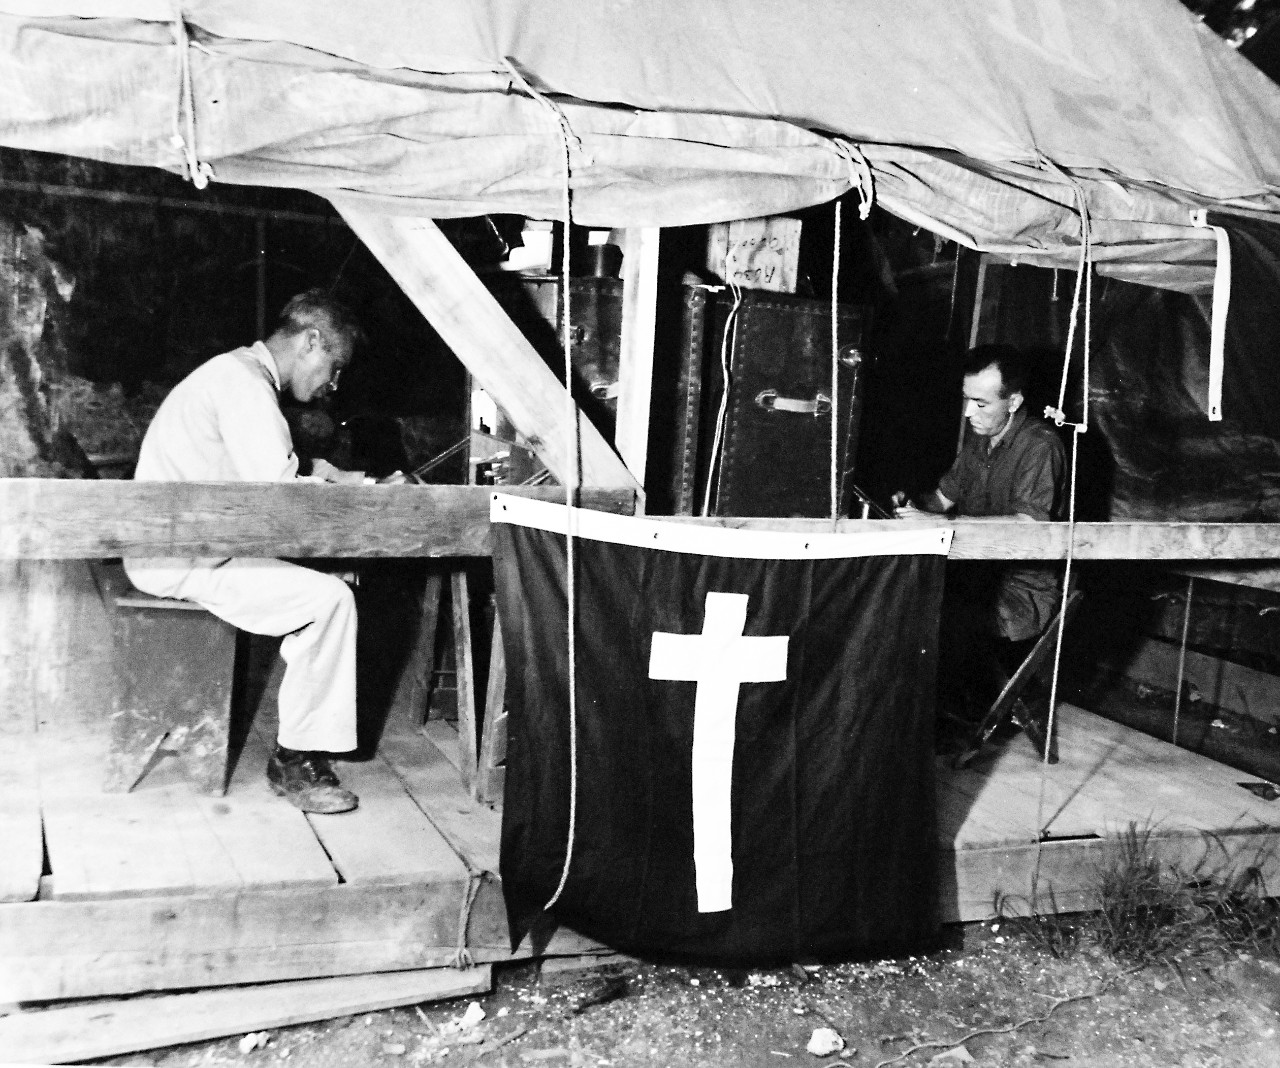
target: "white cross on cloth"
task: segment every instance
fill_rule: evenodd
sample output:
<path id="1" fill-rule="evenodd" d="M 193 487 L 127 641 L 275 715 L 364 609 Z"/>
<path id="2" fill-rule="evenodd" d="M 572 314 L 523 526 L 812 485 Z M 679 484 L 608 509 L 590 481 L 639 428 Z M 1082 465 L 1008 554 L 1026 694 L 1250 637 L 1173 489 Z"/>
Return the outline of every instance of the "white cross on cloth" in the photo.
<path id="1" fill-rule="evenodd" d="M 732 908 L 731 786 L 738 697 L 741 683 L 782 681 L 786 679 L 788 636 L 744 637 L 749 597 L 744 594 L 709 592 L 706 597 L 703 628 L 700 634 L 653 633 L 649 666 L 649 679 L 696 682 L 692 760 L 692 787 L 695 879 L 699 913 L 722 912 Z"/>

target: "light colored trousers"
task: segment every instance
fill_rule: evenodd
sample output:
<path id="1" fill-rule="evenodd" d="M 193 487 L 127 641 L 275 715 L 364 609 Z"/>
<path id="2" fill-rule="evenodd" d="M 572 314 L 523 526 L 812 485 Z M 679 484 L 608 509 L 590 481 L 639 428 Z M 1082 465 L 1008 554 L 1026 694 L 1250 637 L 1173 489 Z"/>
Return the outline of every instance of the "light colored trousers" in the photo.
<path id="1" fill-rule="evenodd" d="M 136 587 L 152 595 L 190 600 L 238 628 L 256 634 L 283 636 L 280 652 L 287 665 L 279 692 L 279 744 L 291 749 L 343 752 L 356 748 L 356 612 L 353 594 L 343 581 L 333 576 L 274 559 L 235 558 L 220 562 L 199 560 L 124 560 L 125 570 Z"/>

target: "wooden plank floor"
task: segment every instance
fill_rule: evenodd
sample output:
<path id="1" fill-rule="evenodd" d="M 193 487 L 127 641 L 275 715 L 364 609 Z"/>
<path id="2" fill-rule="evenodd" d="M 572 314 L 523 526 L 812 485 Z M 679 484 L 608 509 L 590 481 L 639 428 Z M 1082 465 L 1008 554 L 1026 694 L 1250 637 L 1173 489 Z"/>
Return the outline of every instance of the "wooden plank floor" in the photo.
<path id="1" fill-rule="evenodd" d="M 1238 785 L 1250 776 L 1068 704 L 1059 710 L 1059 763 L 1045 768 L 1028 740 L 1021 733 L 990 748 L 978 761 L 961 771 L 939 761 L 939 843 L 957 850 L 1035 841 L 1042 828 L 1050 838 L 1114 837 L 1132 822 L 1159 832 L 1176 832 L 1198 836 L 1201 832 L 1230 833 L 1280 827 L 1280 803 L 1265 801 Z M 1042 811 L 1043 827 L 1036 826 L 1038 811 Z M 1039 801 L 1042 778 L 1044 786 L 1043 804 Z"/>
<path id="2" fill-rule="evenodd" d="M 178 760 L 164 756 L 128 794 L 102 794 L 107 725 L 114 702 L 110 622 L 82 575 L 63 586 L 70 629 L 60 700 L 39 703 L 38 715 L 7 713 L 0 727 L 0 761 L 19 772 L 0 781 L 0 939 L 0 1000 L 63 997 L 439 966 L 466 944 L 480 960 L 510 956 L 497 880 L 501 815 L 469 798 L 450 753 L 458 736 L 441 722 L 420 728 L 407 717 L 391 716 L 372 759 L 338 763 L 339 775 L 362 797 L 360 810 L 339 816 L 306 816 L 270 792 L 263 772 L 273 735 L 274 679 L 260 690 L 254 722 L 223 799 L 197 793 Z M 1151 829 L 1162 858 L 1181 863 L 1237 861 L 1270 849 L 1265 868 L 1269 885 L 1280 886 L 1280 802 L 1266 802 L 1237 785 L 1250 777 L 1070 706 L 1063 706 L 1059 736 L 1061 762 L 1045 770 L 1023 735 L 1003 740 L 963 772 L 939 765 L 938 846 L 943 920 L 976 920 L 992 915 L 997 895 L 1030 908 L 1032 889 L 1052 890 L 1060 907 L 1087 907 L 1096 866 L 1131 822 Z M 51 875 L 41 881 L 40 824 L 33 822 L 33 775 L 21 768 L 38 768 L 39 806 Z M 1049 840 L 1038 842 L 1037 810 Z"/>
<path id="3" fill-rule="evenodd" d="M 1045 767 L 1029 741 L 1021 733 L 988 747 L 980 759 L 961 771 L 940 760 L 938 766 L 938 835 L 943 885 L 941 907 L 943 920 L 977 920 L 993 915 L 999 895 L 1015 910 L 1026 911 L 1038 893 L 1037 907 L 1047 907 L 1050 890 L 1060 909 L 1092 908 L 1098 866 L 1107 860 L 1108 851 L 1131 826 L 1151 835 L 1152 847 L 1166 863 L 1217 869 L 1239 863 L 1260 864 L 1268 886 L 1280 886 L 1280 802 L 1267 802 L 1238 785 L 1255 778 L 1075 707 L 1063 704 L 1059 713 L 1059 763 Z"/>

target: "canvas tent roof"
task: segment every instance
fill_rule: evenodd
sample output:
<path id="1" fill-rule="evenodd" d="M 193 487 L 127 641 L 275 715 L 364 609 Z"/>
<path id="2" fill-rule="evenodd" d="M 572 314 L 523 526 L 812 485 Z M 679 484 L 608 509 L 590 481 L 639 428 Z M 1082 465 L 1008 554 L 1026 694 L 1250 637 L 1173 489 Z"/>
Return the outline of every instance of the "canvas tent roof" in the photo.
<path id="1" fill-rule="evenodd" d="M 1176 0 L 871 0 L 782 4 L 774 0 L 619 0 L 590 4 L 527 0 L 382 0 L 376 5 L 325 0 L 0 0 L 0 144 L 182 170 L 198 159 L 221 181 L 298 187 L 371 201 L 381 210 L 438 217 L 511 212 L 546 218 L 561 214 L 564 150 L 555 114 L 514 76 L 557 102 L 576 140 L 571 156 L 575 219 L 593 226 L 674 225 L 768 214 L 826 201 L 854 186 L 865 160 L 884 208 L 967 245 L 1061 266 L 1074 265 L 1081 240 L 1077 196 L 1086 196 L 1100 268 L 1136 280 L 1198 290 L 1211 283 L 1215 244 L 1189 224 L 1189 207 L 1273 216 L 1280 208 L 1280 89 L 1194 19 Z"/>

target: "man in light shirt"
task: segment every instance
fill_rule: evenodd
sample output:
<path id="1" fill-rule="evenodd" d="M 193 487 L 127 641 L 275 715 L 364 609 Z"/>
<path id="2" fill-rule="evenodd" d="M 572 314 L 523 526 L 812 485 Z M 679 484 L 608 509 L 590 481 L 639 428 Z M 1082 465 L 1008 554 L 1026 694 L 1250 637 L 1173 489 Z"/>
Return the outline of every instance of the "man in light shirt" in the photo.
<path id="1" fill-rule="evenodd" d="M 239 628 L 252 633 L 282 636 L 281 654 L 287 665 L 280 688 L 278 741 L 266 768 L 272 789 L 306 812 L 333 813 L 354 810 L 359 799 L 339 785 L 328 755 L 356 748 L 356 614 L 353 594 L 341 579 L 283 561 L 265 558 L 126 559 L 125 569 L 135 586 L 152 595 L 190 600 Z M 278 394 L 287 389 L 299 402 L 310 402 L 334 390 L 362 332 L 349 310 L 318 289 L 291 298 L 269 338 L 212 358 L 181 381 L 161 404 L 143 440 L 135 473 L 137 480 L 287 482 L 298 478 L 298 462 Z M 312 473 L 331 481 L 349 481 L 349 475 L 318 459 Z"/>

